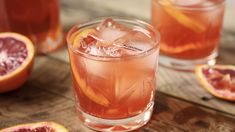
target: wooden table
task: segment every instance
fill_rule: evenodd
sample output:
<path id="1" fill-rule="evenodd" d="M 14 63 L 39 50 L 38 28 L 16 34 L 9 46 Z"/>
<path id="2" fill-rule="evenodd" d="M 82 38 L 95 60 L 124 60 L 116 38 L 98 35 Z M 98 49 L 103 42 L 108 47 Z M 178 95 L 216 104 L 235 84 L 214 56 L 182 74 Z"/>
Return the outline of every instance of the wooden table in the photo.
<path id="1" fill-rule="evenodd" d="M 84 126 L 77 118 L 74 111 L 73 96 L 72 92 L 68 58 L 66 48 L 54 53 L 43 56 L 38 56 L 35 61 L 35 66 L 31 78 L 18 90 L 8 93 L 0 95 L 0 129 L 9 126 L 21 123 L 26 123 L 40 121 L 54 121 L 62 124 L 68 128 L 71 132 L 88 132 L 92 131 Z M 157 89 L 155 110 L 151 120 L 148 124 L 137 131 L 144 132 L 166 132 L 170 131 L 175 132 L 187 131 L 214 132 L 235 132 L 235 103 L 222 100 L 216 98 L 203 89 L 198 83 L 193 73 L 184 72 L 180 72 L 165 68 L 160 66 L 158 74 L 158 85 Z M 150 16 L 149 13 L 150 9 L 149 4 L 150 0 L 105 0 L 61 0 L 61 17 L 66 32 L 70 27 L 76 23 L 80 23 L 97 17 L 106 16 L 119 16 L 132 17 L 148 21 Z M 225 24 L 225 29 L 222 36 L 219 59 L 219 63 L 230 64 L 235 64 L 235 28 L 231 28 L 231 19 L 226 19 Z M 231 14 L 232 8 L 228 8 L 227 14 Z"/>

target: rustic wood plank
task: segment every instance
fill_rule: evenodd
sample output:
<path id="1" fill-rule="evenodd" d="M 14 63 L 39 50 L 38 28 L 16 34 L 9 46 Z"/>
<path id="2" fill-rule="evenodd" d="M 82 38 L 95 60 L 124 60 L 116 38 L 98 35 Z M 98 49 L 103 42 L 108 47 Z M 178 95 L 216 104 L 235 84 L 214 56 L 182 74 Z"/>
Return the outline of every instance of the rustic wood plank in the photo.
<path id="1" fill-rule="evenodd" d="M 69 76 L 69 71 L 68 58 L 66 49 L 62 49 L 61 51 L 56 52 L 48 57 L 38 57 L 36 63 L 33 75 L 30 79 L 21 89 L 5 94 L 0 94 L 0 129 L 2 128 L 20 123 L 24 123 L 36 121 L 43 121 L 48 120 L 55 121 L 64 125 L 71 131 L 82 132 L 92 132 L 82 124 L 76 117 L 73 106 L 73 99 L 71 87 L 71 80 Z M 184 73 L 175 71 L 162 67 L 159 68 L 158 84 L 158 91 L 156 97 L 156 106 L 152 119 L 148 124 L 148 125 L 136 131 L 144 132 L 148 131 L 153 132 L 158 131 L 162 132 L 169 131 L 216 131 L 214 132 L 226 131 L 230 132 L 235 131 L 234 103 L 228 102 L 215 98 L 202 89 L 200 85 L 196 82 L 195 76 L 191 73 Z M 63 9 L 62 12 L 62 20 L 66 31 L 67 30 L 76 23 L 80 23 L 97 17 L 106 16 L 117 16 L 136 17 L 145 20 L 149 20 L 149 0 L 129 0 L 131 1 L 121 0 L 117 1 L 111 0 L 105 2 L 100 0 L 61 0 Z M 221 53 L 220 57 L 221 63 L 231 64 L 235 64 L 234 56 L 234 30 L 230 27 L 234 24 L 232 19 L 229 19 L 229 22 L 225 20 L 225 31 L 222 38 Z M 186 102 L 177 98 L 182 98 L 190 101 Z M 178 81 L 174 81 L 171 77 L 178 78 Z M 217 110 L 213 110 L 209 108 L 219 109 Z M 190 102 L 194 102 L 194 104 L 188 103 Z M 206 109 L 204 106 L 210 107 Z M 224 115 L 229 117 L 221 116 Z"/>
<path id="2" fill-rule="evenodd" d="M 71 83 L 71 78 L 66 74 L 69 74 L 69 67 L 68 63 L 60 60 L 46 57 L 37 57 L 33 74 L 29 81 L 20 89 L 12 92 L 0 95 L 0 129 L 9 126 L 22 123 L 51 120 L 49 121 L 55 121 L 64 125 L 72 132 L 91 132 L 91 130 L 82 125 L 82 124 L 77 118 L 74 110 Z M 169 96 L 161 92 L 157 92 L 156 97 L 156 103 L 151 121 L 145 126 L 136 131 L 141 132 L 153 132 L 157 131 L 159 132 L 172 131 L 176 132 L 193 131 L 226 131 L 230 132 L 235 131 L 235 116 L 227 117 L 221 115 L 218 111 L 209 109 L 204 107 L 200 107 L 184 101 Z"/>

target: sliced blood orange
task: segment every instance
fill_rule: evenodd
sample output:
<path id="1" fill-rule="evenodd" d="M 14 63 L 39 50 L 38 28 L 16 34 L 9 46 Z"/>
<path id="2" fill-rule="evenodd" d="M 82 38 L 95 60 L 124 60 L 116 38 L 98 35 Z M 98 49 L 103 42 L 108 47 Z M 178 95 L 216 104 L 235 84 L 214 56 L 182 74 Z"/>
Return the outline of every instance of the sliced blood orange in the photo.
<path id="1" fill-rule="evenodd" d="M 206 30 L 205 26 L 196 20 L 194 20 L 183 13 L 178 9 L 173 6 L 170 0 L 164 0 L 163 2 L 164 6 L 163 9 L 172 17 L 179 23 L 191 30 L 197 33 L 200 33 Z"/>
<path id="2" fill-rule="evenodd" d="M 71 66 L 75 79 L 76 83 L 78 84 L 80 89 L 89 99 L 98 104 L 104 106 L 108 106 L 109 104 L 109 102 L 107 98 L 103 95 L 95 92 L 91 87 L 87 86 L 85 81 L 81 78 L 78 72 L 75 71 L 79 71 L 76 68 L 75 64 L 74 66 L 74 59 L 72 55 L 70 55 L 70 58 L 72 62 L 71 61 Z"/>
<path id="3" fill-rule="evenodd" d="M 71 68 L 76 82 L 79 86 L 80 90 L 91 100 L 96 103 L 103 106 L 108 106 L 109 104 L 108 98 L 107 100 L 106 97 L 101 94 L 95 92 L 91 87 L 87 86 L 85 81 L 81 78 L 78 72 L 77 72 L 78 70 L 75 64 L 75 59 L 74 53 L 70 53 Z M 89 34 L 95 31 L 94 29 L 87 29 L 83 31 L 76 34 L 75 35 L 77 36 L 72 36 L 71 40 L 73 48 L 79 48 L 81 43 L 81 41 L 85 41 L 83 42 L 87 44 L 91 41 L 88 35 Z M 88 40 L 83 40 L 83 39 L 87 39 Z M 70 52 L 72 52 L 71 50 Z"/>
<path id="4" fill-rule="evenodd" d="M 198 79 L 204 88 L 206 89 L 212 94 L 217 97 L 228 100 L 233 101 L 235 101 L 235 66 L 229 65 L 217 65 L 213 66 L 205 65 L 200 65 L 202 66 L 198 66 L 195 71 Z"/>
<path id="5" fill-rule="evenodd" d="M 14 126 L 0 130 L 0 132 L 68 132 L 68 130 L 63 126 L 57 123 L 53 122 L 37 122 L 39 123 L 35 123 L 23 124 Z"/>
<path id="6" fill-rule="evenodd" d="M 35 52 L 34 47 L 32 43 L 29 39 L 22 35 L 16 33 L 12 33 L 9 32 L 5 33 L 0 33 L 0 93 L 10 91 L 19 87 L 27 80 L 30 74 L 32 69 L 34 56 Z"/>
<path id="7" fill-rule="evenodd" d="M 73 48 L 79 48 L 81 43 L 82 39 L 85 39 L 85 37 L 87 41 L 90 37 L 88 37 L 89 34 L 95 32 L 95 30 L 93 29 L 87 29 L 85 30 L 84 30 L 80 32 L 76 33 L 72 36 L 71 36 Z"/>

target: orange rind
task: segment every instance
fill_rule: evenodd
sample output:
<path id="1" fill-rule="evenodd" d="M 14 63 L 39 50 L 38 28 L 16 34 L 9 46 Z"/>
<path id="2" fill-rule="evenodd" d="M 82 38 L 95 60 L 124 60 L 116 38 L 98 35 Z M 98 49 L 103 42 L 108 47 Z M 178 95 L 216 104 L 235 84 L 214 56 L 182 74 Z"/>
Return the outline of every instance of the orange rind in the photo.
<path id="1" fill-rule="evenodd" d="M 234 72 L 232 73 L 235 73 L 235 66 L 229 65 L 217 65 L 213 66 L 207 65 L 201 65 L 196 67 L 195 72 L 196 76 L 200 83 L 203 87 L 204 88 L 213 95 L 219 98 L 231 101 L 235 101 L 235 80 L 234 75 L 229 74 L 224 72 L 225 73 L 219 73 L 219 76 L 218 73 L 214 72 L 208 73 L 210 74 L 209 77 L 204 74 L 203 71 L 203 70 L 208 69 L 212 69 L 210 70 L 217 69 L 218 69 L 222 71 L 226 71 L 230 70 Z M 226 84 L 223 85 L 219 84 L 222 82 L 223 84 L 223 79 L 230 79 L 225 81 Z M 218 88 L 217 88 L 214 86 L 223 86 Z M 217 78 L 220 77 L 221 79 Z M 228 82 L 229 85 L 227 85 Z"/>
<path id="2" fill-rule="evenodd" d="M 8 38 L 15 39 L 22 42 L 26 45 L 27 52 L 27 56 L 23 62 L 22 64 L 12 71 L 5 75 L 1 76 L 0 77 L 0 93 L 7 92 L 15 89 L 18 88 L 28 79 L 31 72 L 33 66 L 33 62 L 35 54 L 35 50 L 32 42 L 26 37 L 20 34 L 16 33 L 8 32 L 4 32 L 6 33 L 0 33 L 0 38 Z"/>
<path id="3" fill-rule="evenodd" d="M 37 122 L 39 123 L 35 123 L 23 124 L 10 127 L 0 130 L 0 132 L 21 132 L 25 131 L 30 132 L 42 131 L 49 132 L 68 132 L 68 130 L 63 126 L 57 123 L 53 122 Z"/>
<path id="4" fill-rule="evenodd" d="M 72 71 L 75 79 L 75 83 L 77 83 L 79 87 L 79 88 L 89 99 L 97 104 L 104 106 L 108 106 L 109 105 L 109 101 L 108 100 L 105 96 L 94 91 L 91 87 L 86 84 L 85 80 L 82 79 L 77 71 L 79 71 L 78 70 L 75 64 L 76 58 L 74 57 L 74 53 L 70 52 L 71 66 Z M 93 29 L 86 29 L 79 33 L 74 36 L 73 37 L 73 44 L 72 42 L 73 47 L 80 47 L 81 41 L 82 39 L 80 38 L 84 38 L 87 37 L 89 33 L 96 31 Z"/>
<path id="5" fill-rule="evenodd" d="M 80 47 L 81 43 L 81 39 L 85 38 L 91 33 L 95 31 L 94 29 L 86 29 L 82 31 L 74 34 L 73 35 L 71 38 L 72 40 L 72 44 L 73 48 L 77 48 Z"/>
<path id="6" fill-rule="evenodd" d="M 163 9 L 173 18 L 179 23 L 185 27 L 186 27 L 191 30 L 197 33 L 201 33 L 205 31 L 206 29 L 206 27 L 201 23 L 196 20 L 193 19 L 184 14 L 184 13 L 172 5 L 171 1 L 169 0 L 164 0 L 163 3 L 164 4 Z"/>
<path id="7" fill-rule="evenodd" d="M 101 94 L 94 92 L 94 91 L 89 85 L 88 87 L 85 81 L 85 80 L 82 79 L 77 71 L 79 71 L 76 68 L 75 64 L 74 63 L 74 59 L 76 59 L 72 57 L 72 54 L 71 56 L 71 66 L 73 74 L 75 79 L 75 84 L 76 82 L 79 86 L 79 89 L 92 101 L 100 105 L 104 106 L 108 106 L 109 104 L 109 102 L 107 98 Z"/>

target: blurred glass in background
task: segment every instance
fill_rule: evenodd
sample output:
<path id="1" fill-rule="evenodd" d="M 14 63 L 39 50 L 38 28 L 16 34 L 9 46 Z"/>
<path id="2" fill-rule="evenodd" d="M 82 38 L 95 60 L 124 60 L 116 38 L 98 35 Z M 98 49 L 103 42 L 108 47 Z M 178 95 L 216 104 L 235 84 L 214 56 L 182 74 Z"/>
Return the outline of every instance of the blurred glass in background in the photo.
<path id="1" fill-rule="evenodd" d="M 30 38 L 34 43 L 37 51 L 39 53 L 47 53 L 56 49 L 61 46 L 63 42 L 63 38 L 61 25 L 59 15 L 59 5 L 58 0 L 0 0 L 0 32 L 15 32 L 23 34 Z"/>

